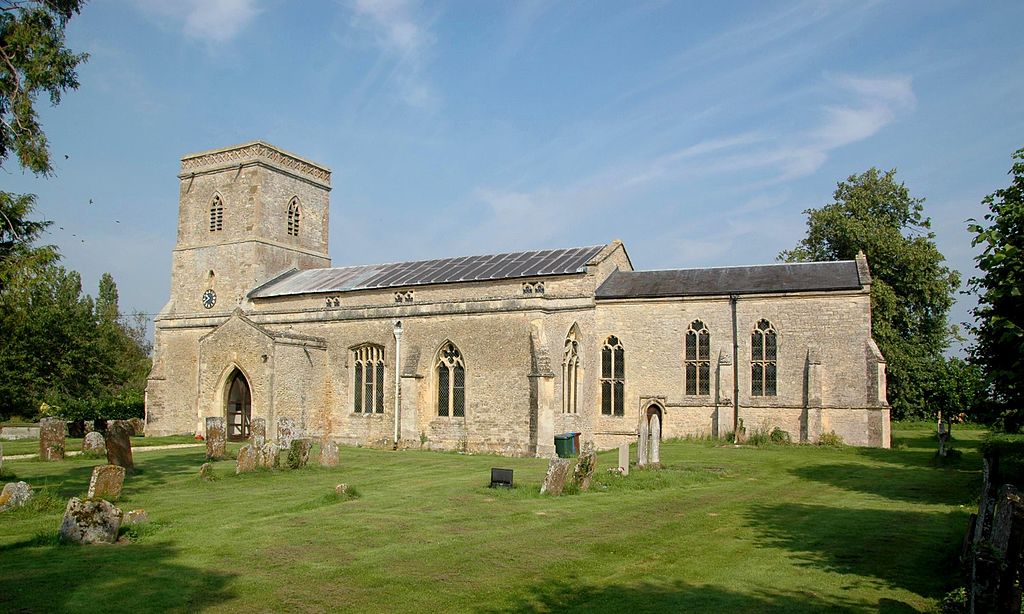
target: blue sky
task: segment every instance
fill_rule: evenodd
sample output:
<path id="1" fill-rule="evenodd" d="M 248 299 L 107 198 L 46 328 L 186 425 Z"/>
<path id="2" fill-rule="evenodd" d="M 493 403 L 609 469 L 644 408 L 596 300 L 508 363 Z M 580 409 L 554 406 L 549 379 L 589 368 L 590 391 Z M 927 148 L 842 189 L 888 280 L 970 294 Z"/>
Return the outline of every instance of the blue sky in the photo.
<path id="1" fill-rule="evenodd" d="M 623 239 L 637 269 L 768 263 L 804 236 L 804 209 L 828 203 L 836 182 L 870 167 L 895 168 L 914 196 L 926 198 L 939 248 L 966 279 L 974 270 L 966 218 L 982 216 L 981 198 L 1007 184 L 1011 153 L 1024 145 L 1024 36 L 1024 2 L 877 2 L 478 2 L 222 0 L 93 0 L 68 26 L 68 44 L 92 56 L 79 72 L 82 87 L 42 113 L 56 162 L 56 177 L 37 179 L 7 161 L 2 189 L 39 194 L 39 214 L 55 222 L 49 237 L 92 294 L 102 271 L 112 272 L 120 289 L 122 309 L 156 313 L 168 299 L 171 250 L 175 241 L 179 159 L 184 154 L 260 138 L 333 169 L 330 253 L 337 266 L 539 248 L 577 246 Z M 963 299 L 951 315 L 954 322 L 967 320 L 970 299 Z"/>

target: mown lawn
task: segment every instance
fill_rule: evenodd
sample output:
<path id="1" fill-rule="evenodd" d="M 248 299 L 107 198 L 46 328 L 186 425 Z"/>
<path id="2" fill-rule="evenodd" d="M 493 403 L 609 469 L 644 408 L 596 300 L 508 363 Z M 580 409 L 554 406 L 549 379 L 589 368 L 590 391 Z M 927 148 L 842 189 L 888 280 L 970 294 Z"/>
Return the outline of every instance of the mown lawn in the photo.
<path id="1" fill-rule="evenodd" d="M 732 448 L 699 442 L 669 442 L 663 446 L 664 471 L 636 471 L 623 478 L 604 472 L 616 463 L 614 451 L 600 455 L 597 487 L 582 495 L 548 498 L 537 495 L 547 461 L 425 452 L 342 448 L 342 467 L 233 475 L 233 460 L 217 463 L 218 481 L 199 481 L 203 449 L 157 451 L 136 455 L 139 472 L 128 479 L 120 508 L 145 508 L 152 521 L 129 534 L 129 543 L 88 547 L 57 545 L 56 534 L 66 497 L 84 494 L 94 460 L 8 461 L 5 471 L 31 483 L 40 497 L 34 508 L 0 514 L 0 611 L 253 611 L 700 612 L 930 611 L 957 580 L 955 561 L 979 483 L 978 429 L 955 432 L 962 459 L 936 467 L 929 424 L 896 428 L 894 451 L 811 447 Z M 513 467 L 518 488 L 503 491 L 486 488 L 490 466 Z M 357 499 L 339 499 L 332 489 L 342 481 L 358 489 Z"/>

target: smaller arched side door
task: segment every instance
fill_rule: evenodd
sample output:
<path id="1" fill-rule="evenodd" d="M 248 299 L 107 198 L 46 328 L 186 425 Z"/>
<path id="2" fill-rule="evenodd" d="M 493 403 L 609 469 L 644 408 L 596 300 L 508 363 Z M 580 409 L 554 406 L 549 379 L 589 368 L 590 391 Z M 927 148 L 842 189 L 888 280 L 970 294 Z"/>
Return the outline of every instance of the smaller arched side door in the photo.
<path id="1" fill-rule="evenodd" d="M 226 414 L 226 418 L 228 434 L 228 439 L 232 441 L 239 441 L 246 440 L 250 437 L 251 407 L 252 403 L 250 387 L 245 377 L 241 372 L 236 370 L 231 379 L 228 392 Z"/>

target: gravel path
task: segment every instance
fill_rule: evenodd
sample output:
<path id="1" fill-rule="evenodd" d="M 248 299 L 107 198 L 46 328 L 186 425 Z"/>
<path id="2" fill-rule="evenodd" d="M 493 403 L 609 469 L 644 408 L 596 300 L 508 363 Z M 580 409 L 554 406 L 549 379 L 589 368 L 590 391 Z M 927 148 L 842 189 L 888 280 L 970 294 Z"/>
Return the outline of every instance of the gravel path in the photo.
<path id="1" fill-rule="evenodd" d="M 195 444 L 174 444 L 151 446 L 140 446 L 132 448 L 133 454 L 138 453 L 143 451 L 201 447 L 206 443 L 197 443 Z M 22 454 L 18 455 L 5 456 L 3 460 L 21 460 L 37 458 L 39 454 Z M 66 456 L 76 456 L 82 453 L 79 451 L 71 451 L 66 453 Z"/>

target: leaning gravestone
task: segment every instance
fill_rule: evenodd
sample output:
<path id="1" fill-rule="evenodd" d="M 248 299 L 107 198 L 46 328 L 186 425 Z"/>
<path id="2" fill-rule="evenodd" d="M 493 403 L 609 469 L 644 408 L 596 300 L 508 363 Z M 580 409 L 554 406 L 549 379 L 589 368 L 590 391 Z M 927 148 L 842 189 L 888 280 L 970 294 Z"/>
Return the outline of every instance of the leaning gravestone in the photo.
<path id="1" fill-rule="evenodd" d="M 256 470 L 258 466 L 258 455 L 257 450 L 251 443 L 243 446 L 237 452 L 236 475 L 238 474 L 251 472 Z"/>
<path id="2" fill-rule="evenodd" d="M 205 422 L 206 428 L 206 456 L 207 460 L 220 460 L 226 457 L 226 433 L 225 418 L 221 417 L 207 417 Z"/>
<path id="3" fill-rule="evenodd" d="M 105 445 L 108 464 L 115 465 L 130 469 L 134 467 L 130 436 L 133 431 L 128 421 L 117 420 L 108 422 L 105 434 Z"/>
<path id="4" fill-rule="evenodd" d="M 622 444 L 619 446 L 618 457 L 618 462 L 620 471 L 622 475 L 629 475 L 629 460 L 630 456 L 629 449 L 629 444 Z"/>
<path id="5" fill-rule="evenodd" d="M 250 438 L 253 445 L 257 450 L 261 449 L 266 443 L 266 420 L 262 418 L 252 418 L 250 425 Z"/>
<path id="6" fill-rule="evenodd" d="M 7 483 L 0 493 L 0 512 L 4 511 L 25 505 L 33 497 L 31 486 L 24 481 L 13 483 Z"/>
<path id="7" fill-rule="evenodd" d="M 288 465 L 291 469 L 298 469 L 306 466 L 312 445 L 312 440 L 305 438 L 300 438 L 292 440 L 288 453 L 288 457 L 287 461 Z"/>
<path id="8" fill-rule="evenodd" d="M 284 417 L 278 419 L 277 434 L 277 444 L 283 449 L 290 449 L 292 441 L 298 437 L 298 430 L 293 419 Z"/>
<path id="9" fill-rule="evenodd" d="M 39 458 L 46 461 L 52 461 L 63 460 L 65 455 L 66 424 L 62 419 L 56 418 L 45 418 L 40 421 L 39 442 Z"/>
<path id="10" fill-rule="evenodd" d="M 104 437 L 101 433 L 93 431 L 86 434 L 83 440 L 82 447 L 82 454 L 86 457 L 101 457 L 106 456 L 106 449 Z"/>
<path id="11" fill-rule="evenodd" d="M 337 467 L 339 463 L 339 451 L 337 443 L 329 440 L 322 442 L 320 449 L 319 465 L 326 467 Z"/>
<path id="12" fill-rule="evenodd" d="M 117 539 L 122 519 L 122 511 L 109 502 L 101 499 L 83 501 L 74 496 L 68 502 L 63 520 L 60 527 L 60 537 L 62 541 L 85 544 L 104 543 L 114 543 Z"/>
<path id="13" fill-rule="evenodd" d="M 584 492 L 588 490 L 597 466 L 597 456 L 592 446 L 587 445 L 585 450 L 579 457 L 573 471 L 573 481 L 578 487 L 580 492 Z"/>
<path id="14" fill-rule="evenodd" d="M 104 499 L 113 501 L 120 497 L 125 477 L 125 468 L 117 465 L 101 465 L 94 467 L 90 481 L 87 494 L 87 499 Z"/>
<path id="15" fill-rule="evenodd" d="M 549 494 L 555 496 L 560 495 L 564 489 L 569 478 L 571 467 L 570 459 L 556 458 L 550 460 L 549 467 L 540 490 L 540 494 Z"/>

